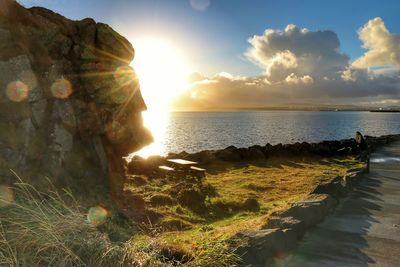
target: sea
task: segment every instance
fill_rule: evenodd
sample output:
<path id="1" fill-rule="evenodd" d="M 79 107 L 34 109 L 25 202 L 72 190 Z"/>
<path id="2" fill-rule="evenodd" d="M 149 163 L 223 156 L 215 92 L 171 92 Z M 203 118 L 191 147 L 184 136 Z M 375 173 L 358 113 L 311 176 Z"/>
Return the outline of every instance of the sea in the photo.
<path id="1" fill-rule="evenodd" d="M 325 140 L 335 140 L 351 138 L 355 136 L 356 131 L 360 131 L 362 134 L 375 136 L 400 133 L 400 113 L 366 112 L 299 111 L 251 111 L 247 112 L 174 112 L 170 113 L 162 119 L 158 118 L 155 122 L 156 127 L 147 127 L 152 131 L 156 142 L 138 153 L 147 156 L 151 154 L 165 155 L 170 152 L 197 152 L 202 150 L 221 149 L 231 145 L 238 147 L 245 147 L 256 145 L 302 142 L 317 142 Z"/>

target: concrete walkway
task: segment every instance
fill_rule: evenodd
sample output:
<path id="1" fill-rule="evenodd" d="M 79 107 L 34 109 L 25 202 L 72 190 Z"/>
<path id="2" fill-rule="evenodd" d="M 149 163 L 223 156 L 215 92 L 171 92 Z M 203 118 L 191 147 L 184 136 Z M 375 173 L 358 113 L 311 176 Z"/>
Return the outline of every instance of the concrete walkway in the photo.
<path id="1" fill-rule="evenodd" d="M 346 198 L 342 199 L 335 212 L 314 229 L 308 232 L 298 246 L 291 254 L 276 261 L 276 266 L 294 266 L 299 267 L 308 266 L 400 266 L 400 142 L 396 142 L 371 155 L 371 171 L 361 183 Z"/>

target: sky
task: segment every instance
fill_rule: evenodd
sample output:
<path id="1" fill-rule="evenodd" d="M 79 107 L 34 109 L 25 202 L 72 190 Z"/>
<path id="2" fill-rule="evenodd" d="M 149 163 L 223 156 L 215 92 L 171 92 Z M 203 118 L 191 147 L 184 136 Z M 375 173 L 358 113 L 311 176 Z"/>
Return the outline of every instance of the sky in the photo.
<path id="1" fill-rule="evenodd" d="M 283 103 L 304 102 L 338 104 L 397 105 L 400 88 L 400 24 L 399 18 L 400 2 L 388 0 L 375 1 L 359 0 L 346 1 L 300 0 L 284 1 L 252 0 L 67 0 L 19 0 L 27 7 L 37 5 L 49 8 L 69 18 L 78 19 L 89 17 L 109 24 L 139 47 L 141 39 L 152 36 L 171 44 L 185 57 L 186 65 L 191 73 L 191 86 L 176 99 L 174 104 L 182 109 L 196 109 L 261 106 L 267 106 Z"/>

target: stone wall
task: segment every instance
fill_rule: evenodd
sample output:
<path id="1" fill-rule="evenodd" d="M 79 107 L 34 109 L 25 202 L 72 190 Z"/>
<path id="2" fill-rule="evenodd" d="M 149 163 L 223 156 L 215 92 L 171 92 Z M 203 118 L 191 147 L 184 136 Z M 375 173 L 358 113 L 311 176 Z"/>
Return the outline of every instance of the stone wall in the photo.
<path id="1" fill-rule="evenodd" d="M 292 204 L 289 208 L 271 214 L 261 229 L 242 231 L 235 235 L 232 239 L 233 244 L 242 244 L 236 249 L 236 253 L 242 260 L 242 266 L 273 266 L 275 259 L 283 256 L 291 251 L 297 245 L 297 241 L 302 239 L 306 231 L 323 221 L 327 215 L 331 213 L 339 202 L 341 198 L 345 197 L 362 179 L 365 173 L 369 173 L 369 165 L 367 162 L 364 167 L 357 169 L 350 169 L 345 176 L 338 176 L 327 182 L 317 185 L 311 193 L 303 200 Z M 386 135 L 388 136 L 375 137 L 367 136 L 366 140 L 371 150 L 392 142 L 400 140 L 400 135 Z"/>
<path id="2" fill-rule="evenodd" d="M 140 92 L 138 80 L 133 69 L 128 67 L 134 56 L 134 49 L 130 43 L 106 24 L 98 23 L 91 19 L 72 21 L 47 9 L 35 7 L 27 9 L 12 0 L 0 0 L 0 182 L 12 183 L 15 179 L 9 169 L 16 171 L 25 180 L 44 186 L 46 176 L 50 177 L 57 187 L 69 187 L 84 194 L 103 192 L 111 185 L 111 193 L 117 195 L 123 180 L 123 157 L 151 142 L 151 136 L 147 130 L 143 128 L 141 113 L 146 107 Z"/>
<path id="3" fill-rule="evenodd" d="M 326 184 L 317 186 L 311 194 L 301 201 L 292 204 L 288 209 L 275 212 L 270 216 L 262 229 L 243 231 L 234 236 L 233 239 L 236 243 L 240 240 L 242 245 L 237 248 L 236 253 L 240 256 L 243 261 L 243 266 L 272 266 L 275 259 L 283 256 L 296 247 L 298 241 L 304 236 L 305 232 L 323 221 L 325 217 L 333 211 L 341 197 L 346 196 L 349 191 L 363 178 L 363 173 L 367 172 L 367 167 L 354 170 L 349 170 L 348 174 L 342 177 L 338 177 Z"/>

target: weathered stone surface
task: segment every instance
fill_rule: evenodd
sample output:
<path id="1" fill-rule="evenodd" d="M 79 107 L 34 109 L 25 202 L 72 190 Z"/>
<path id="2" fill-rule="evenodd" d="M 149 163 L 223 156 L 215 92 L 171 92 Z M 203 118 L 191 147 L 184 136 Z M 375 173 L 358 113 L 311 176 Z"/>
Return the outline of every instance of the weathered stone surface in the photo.
<path id="1" fill-rule="evenodd" d="M 246 149 L 242 152 L 242 157 L 243 159 L 252 160 L 258 160 L 265 159 L 265 156 L 263 152 L 262 151 L 262 147 L 258 146 L 253 146 Z"/>
<path id="2" fill-rule="evenodd" d="M 217 152 L 216 155 L 217 158 L 220 159 L 227 161 L 236 161 L 241 160 L 241 156 L 239 150 L 234 146 L 230 146 L 226 148 Z"/>
<path id="3" fill-rule="evenodd" d="M 244 266 L 270 266 L 274 260 L 295 247 L 298 239 L 302 237 L 307 229 L 322 221 L 325 216 L 335 207 L 337 201 L 327 194 L 311 194 L 305 199 L 292 205 L 289 209 L 273 213 L 269 218 L 267 223 L 263 226 L 261 230 L 245 231 L 240 232 L 233 237 L 233 240 L 239 240 L 242 245 L 238 247 L 235 253 L 241 257 Z"/>
<path id="4" fill-rule="evenodd" d="M 245 231 L 240 232 L 233 238 L 245 241 L 245 244 L 239 247 L 236 251 L 237 255 L 241 256 L 243 262 L 243 266 L 251 266 L 258 267 L 269 266 L 271 263 L 274 257 L 278 257 L 290 249 L 293 248 L 296 243 L 296 236 L 292 230 L 288 229 L 280 230 L 282 229 L 263 229 L 265 230 Z"/>
<path id="5" fill-rule="evenodd" d="M 359 171 L 352 171 L 347 173 L 343 178 L 343 179 L 348 187 L 351 188 L 358 183 L 361 179 L 363 175 L 363 170 Z"/>
<path id="6" fill-rule="evenodd" d="M 298 239 L 302 238 L 306 230 L 321 222 L 336 205 L 338 201 L 331 195 L 336 195 L 337 199 L 342 195 L 340 190 L 349 190 L 362 178 L 366 168 L 364 167 L 357 169 L 349 170 L 347 174 L 343 177 L 338 176 L 329 183 L 324 184 L 316 189 L 323 191 L 330 191 L 326 193 L 311 194 L 305 199 L 294 204 L 286 210 L 275 212 L 269 217 L 267 223 L 261 228 L 265 230 L 246 231 L 238 234 L 233 238 L 247 241 L 246 245 L 242 245 L 236 252 L 241 258 L 245 266 L 270 266 L 276 257 L 295 247 Z M 396 140 L 400 136 L 390 136 L 379 139 L 385 140 L 379 142 L 388 142 Z"/>
<path id="7" fill-rule="evenodd" d="M 297 238 L 301 238 L 304 234 L 306 229 L 305 230 L 305 225 L 304 221 L 291 217 L 272 216 L 268 218 L 268 223 L 261 228 L 266 229 L 272 229 L 276 228 L 283 229 L 292 229 L 295 231 Z"/>
<path id="8" fill-rule="evenodd" d="M 308 228 L 313 226 L 321 222 L 326 215 L 334 208 L 337 203 L 337 201 L 327 194 L 312 194 L 307 198 L 302 201 L 294 203 L 290 208 L 284 211 L 276 212 L 271 215 L 282 217 L 291 217 L 304 222 L 305 227 Z"/>
<path id="9" fill-rule="evenodd" d="M 107 25 L 88 19 L 73 21 L 46 9 L 37 7 L 28 9 L 11 0 L 1 0 L 0 6 L 0 155 L 2 172 L 11 168 L 22 175 L 25 180 L 35 183 L 47 176 L 53 178 L 56 186 L 67 186 L 78 192 L 97 194 L 101 188 L 106 189 L 111 185 L 111 192 L 115 199 L 121 191 L 124 178 L 123 157 L 151 142 L 151 136 L 142 125 L 141 113 L 146 107 L 140 93 L 138 79 L 134 71 L 129 65 L 134 56 L 134 50 L 130 43 Z M 98 197 L 106 198 L 108 194 Z"/>
<path id="10" fill-rule="evenodd" d="M 315 194 L 327 194 L 337 199 L 342 197 L 346 195 L 348 193 L 349 187 L 347 186 L 345 178 L 341 176 L 338 176 L 331 181 L 324 183 L 320 184 L 314 189 L 312 193 Z"/>
<path id="11" fill-rule="evenodd" d="M 205 150 L 197 153 L 187 155 L 186 159 L 198 162 L 203 164 L 207 164 L 212 162 L 217 159 L 214 152 Z"/>

